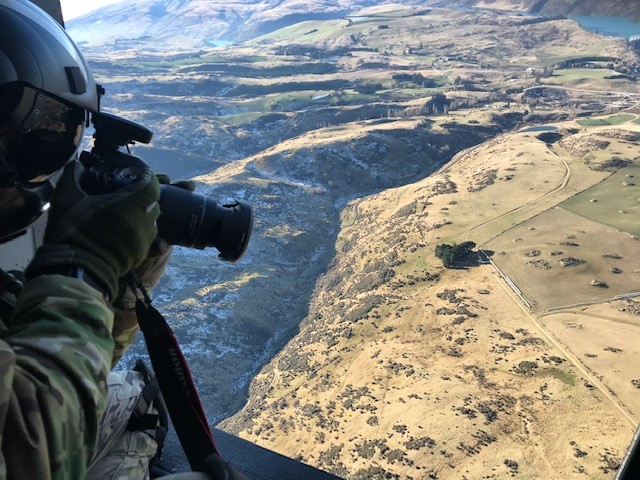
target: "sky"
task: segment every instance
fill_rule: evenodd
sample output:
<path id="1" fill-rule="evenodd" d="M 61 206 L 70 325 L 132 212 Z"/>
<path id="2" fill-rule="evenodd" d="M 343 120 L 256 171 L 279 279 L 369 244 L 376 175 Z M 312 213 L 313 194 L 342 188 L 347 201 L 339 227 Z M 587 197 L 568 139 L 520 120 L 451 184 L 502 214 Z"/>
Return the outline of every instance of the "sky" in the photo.
<path id="1" fill-rule="evenodd" d="M 117 3 L 122 0 L 60 0 L 64 20 L 67 21 L 90 12 L 91 11 L 96 10 L 103 6 Z"/>

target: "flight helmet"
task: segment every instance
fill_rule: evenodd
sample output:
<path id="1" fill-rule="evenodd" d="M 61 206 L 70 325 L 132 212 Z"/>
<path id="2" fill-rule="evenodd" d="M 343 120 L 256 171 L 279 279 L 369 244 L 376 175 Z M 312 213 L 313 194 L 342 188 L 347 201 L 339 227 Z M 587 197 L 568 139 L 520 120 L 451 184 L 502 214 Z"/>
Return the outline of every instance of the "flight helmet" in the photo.
<path id="1" fill-rule="evenodd" d="M 99 107 L 99 95 L 91 72 L 78 48 L 59 24 L 43 10 L 27 0 L 0 0 L 0 244 L 20 234 L 46 210 L 53 190 L 51 177 L 71 159 L 76 156 L 90 112 L 97 112 Z"/>

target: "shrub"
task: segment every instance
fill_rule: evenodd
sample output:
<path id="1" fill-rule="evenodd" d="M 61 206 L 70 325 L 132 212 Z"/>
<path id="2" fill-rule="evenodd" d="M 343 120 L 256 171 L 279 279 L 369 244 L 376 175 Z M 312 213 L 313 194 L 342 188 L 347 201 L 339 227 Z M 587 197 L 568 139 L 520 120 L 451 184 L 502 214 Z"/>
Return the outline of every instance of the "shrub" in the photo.
<path id="1" fill-rule="evenodd" d="M 379 82 L 367 82 L 355 85 L 354 88 L 358 93 L 363 94 L 375 94 L 379 90 L 383 90 L 383 85 Z"/>
<path id="2" fill-rule="evenodd" d="M 468 241 L 459 244 L 455 244 L 451 245 L 442 243 L 436 246 L 435 251 L 436 257 L 442 260 L 443 264 L 446 268 L 450 268 L 470 254 L 476 245 L 474 242 Z"/>

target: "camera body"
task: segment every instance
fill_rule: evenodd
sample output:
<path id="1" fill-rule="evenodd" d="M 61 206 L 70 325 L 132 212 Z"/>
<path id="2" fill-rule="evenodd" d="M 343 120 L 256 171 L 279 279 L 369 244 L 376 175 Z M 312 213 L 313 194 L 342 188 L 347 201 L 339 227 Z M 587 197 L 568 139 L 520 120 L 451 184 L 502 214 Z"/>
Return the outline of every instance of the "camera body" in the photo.
<path id="1" fill-rule="evenodd" d="M 221 259 L 232 262 L 238 260 L 244 252 L 250 237 L 252 226 L 252 209 L 248 203 L 236 200 L 233 204 L 220 205 L 210 197 L 199 194 L 171 185 L 161 185 L 159 204 L 161 213 L 158 222 L 158 235 L 170 244 L 202 249 L 209 247 L 217 247 Z M 136 142 L 150 143 L 153 133 L 143 126 L 111 114 L 101 113 L 93 115 L 92 120 L 95 128 L 94 145 L 91 151 L 83 151 L 79 157 L 86 170 L 80 181 L 83 189 L 87 194 L 97 195 L 107 193 L 135 182 L 140 174 L 148 171 L 149 166 L 140 158 L 120 150 L 120 147 Z"/>

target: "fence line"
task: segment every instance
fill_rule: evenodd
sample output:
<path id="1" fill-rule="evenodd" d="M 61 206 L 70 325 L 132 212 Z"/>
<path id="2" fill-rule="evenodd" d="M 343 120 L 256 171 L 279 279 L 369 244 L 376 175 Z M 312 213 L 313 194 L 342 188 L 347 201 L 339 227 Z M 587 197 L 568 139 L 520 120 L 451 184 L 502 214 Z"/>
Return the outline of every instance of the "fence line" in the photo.
<path id="1" fill-rule="evenodd" d="M 550 308 L 545 311 L 549 312 L 566 309 L 583 306 L 593 305 L 598 304 L 605 303 L 617 300 L 621 300 L 627 298 L 640 297 L 640 292 L 638 292 L 629 294 L 619 295 L 612 298 L 572 304 L 556 307 Z"/>
<path id="2" fill-rule="evenodd" d="M 592 305 L 630 298 L 640 297 L 640 292 L 618 295 L 612 298 L 572 304 L 549 308 L 544 311 L 549 312 L 560 310 L 577 307 Z M 481 248 L 479 251 L 492 266 L 496 269 L 503 279 L 513 290 L 516 294 L 525 304 L 528 308 L 532 309 L 531 305 L 521 291 L 515 284 L 495 263 Z"/>
<path id="3" fill-rule="evenodd" d="M 531 310 L 531 305 L 528 301 L 524 296 L 520 290 L 510 278 L 504 273 L 502 271 L 484 251 L 480 249 L 479 252 L 481 252 L 491 265 L 496 269 L 503 279 L 513 290 L 516 294 L 524 303 Z"/>

